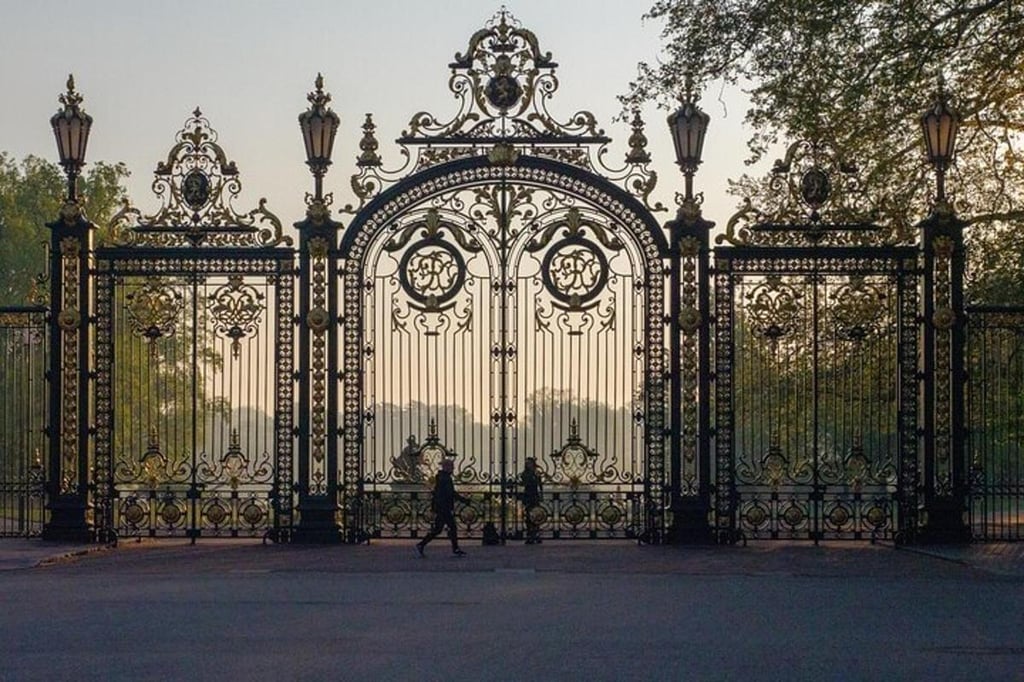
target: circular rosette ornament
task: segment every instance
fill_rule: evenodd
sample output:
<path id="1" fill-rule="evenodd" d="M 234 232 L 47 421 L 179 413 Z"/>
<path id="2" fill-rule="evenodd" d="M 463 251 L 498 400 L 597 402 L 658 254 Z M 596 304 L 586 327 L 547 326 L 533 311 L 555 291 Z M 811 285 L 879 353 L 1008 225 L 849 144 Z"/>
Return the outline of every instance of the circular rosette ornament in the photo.
<path id="1" fill-rule="evenodd" d="M 414 307 L 427 311 L 440 311 L 451 307 L 451 301 L 461 289 L 466 277 L 466 267 L 464 258 L 454 246 L 437 236 L 432 236 L 416 243 L 407 250 L 400 262 L 398 274 L 401 285 L 406 293 L 414 302 Z"/>
<path id="2" fill-rule="evenodd" d="M 322 306 L 316 306 L 309 311 L 307 315 L 307 325 L 314 333 L 321 334 L 327 329 L 330 321 L 329 313 Z"/>
<path id="3" fill-rule="evenodd" d="M 683 332 L 687 334 L 692 334 L 697 331 L 700 327 L 702 320 L 700 312 L 696 309 L 692 307 L 684 307 L 679 314 L 679 325 Z"/>
<path id="4" fill-rule="evenodd" d="M 551 296 L 569 310 L 582 310 L 601 293 L 607 282 L 609 269 L 606 256 L 596 245 L 578 236 L 572 236 L 555 243 L 547 253 L 542 264 L 542 275 L 544 284 Z"/>
<path id="5" fill-rule="evenodd" d="M 953 310 L 948 307 L 939 307 L 934 312 L 933 319 L 933 323 L 936 328 L 943 331 L 948 330 L 953 327 L 956 322 L 956 316 Z"/>

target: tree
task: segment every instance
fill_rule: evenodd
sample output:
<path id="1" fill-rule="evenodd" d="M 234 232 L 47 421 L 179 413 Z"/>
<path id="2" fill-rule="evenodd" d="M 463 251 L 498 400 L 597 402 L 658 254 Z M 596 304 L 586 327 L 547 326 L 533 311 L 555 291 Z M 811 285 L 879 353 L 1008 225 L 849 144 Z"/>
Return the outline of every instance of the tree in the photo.
<path id="1" fill-rule="evenodd" d="M 1019 274 L 1024 252 L 1024 166 L 1021 162 L 1024 126 L 1024 5 L 1010 0 L 937 0 L 932 2 L 868 0 L 825 2 L 806 0 L 658 0 L 645 17 L 663 22 L 664 58 L 657 65 L 641 64 L 637 80 L 623 101 L 629 107 L 651 99 L 665 103 L 686 90 L 689 81 L 698 90 L 717 83 L 748 87 L 751 103 L 745 119 L 753 131 L 749 143 L 752 161 L 758 160 L 776 143 L 786 140 L 822 140 L 836 145 L 860 170 L 864 185 L 882 221 L 892 225 L 911 225 L 921 218 L 931 197 L 932 185 L 923 157 L 918 118 L 934 96 L 941 78 L 963 120 L 956 164 L 948 182 L 958 212 L 969 223 L 968 238 L 978 254 L 971 269 L 972 299 L 995 303 L 994 296 L 1007 296 L 1007 284 L 1014 287 L 1012 300 L 1024 300 L 1024 282 Z M 734 184 L 735 193 L 763 195 L 764 185 L 745 177 Z"/>
<path id="2" fill-rule="evenodd" d="M 57 164 L 29 155 L 19 164 L 6 153 L 0 151 L 0 305 L 19 305 L 27 302 L 36 277 L 46 271 L 46 258 L 44 244 L 48 244 L 50 236 L 46 223 L 57 219 L 66 188 L 66 179 Z M 89 218 L 100 225 L 106 225 L 127 193 L 122 182 L 129 176 L 125 165 L 99 162 L 92 165 L 81 182 L 81 193 L 87 202 L 86 211 Z"/>

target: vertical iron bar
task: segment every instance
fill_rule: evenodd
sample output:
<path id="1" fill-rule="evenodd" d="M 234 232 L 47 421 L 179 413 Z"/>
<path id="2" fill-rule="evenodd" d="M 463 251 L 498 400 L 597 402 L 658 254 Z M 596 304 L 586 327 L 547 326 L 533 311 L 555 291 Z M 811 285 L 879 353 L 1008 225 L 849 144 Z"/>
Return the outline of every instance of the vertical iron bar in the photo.
<path id="1" fill-rule="evenodd" d="M 199 493 L 197 483 L 199 414 L 198 409 L 198 387 L 199 373 L 198 369 L 199 319 L 199 276 L 197 270 L 197 266 L 193 263 L 191 276 L 192 292 L 192 323 L 191 346 L 191 363 L 192 367 L 191 380 L 191 466 L 189 498 L 191 527 L 188 532 L 192 544 L 195 544 L 198 533 L 198 501 Z"/>
<path id="2" fill-rule="evenodd" d="M 499 427 L 500 491 L 500 511 L 501 521 L 500 536 L 502 544 L 506 541 L 507 531 L 507 517 L 511 487 L 511 482 L 508 477 L 507 447 L 509 410 L 508 401 L 508 319 L 508 297 L 514 289 L 509 286 L 508 258 L 509 216 L 508 212 L 507 179 L 503 168 L 500 179 L 498 228 L 499 266 L 500 271 L 499 292 L 499 331 L 500 343 L 499 366 L 499 413 L 501 418 Z"/>
<path id="3" fill-rule="evenodd" d="M 817 259 L 813 259 L 811 283 L 812 303 L 811 307 L 812 323 L 812 365 L 811 388 L 812 412 L 812 474 L 813 478 L 812 493 L 810 502 L 812 521 L 812 537 L 815 545 L 819 545 L 820 525 L 821 521 L 820 516 L 823 509 L 823 492 L 821 488 L 820 474 L 819 431 L 820 425 L 819 414 L 821 398 L 819 391 L 819 372 L 820 354 L 819 331 L 819 283 Z"/>

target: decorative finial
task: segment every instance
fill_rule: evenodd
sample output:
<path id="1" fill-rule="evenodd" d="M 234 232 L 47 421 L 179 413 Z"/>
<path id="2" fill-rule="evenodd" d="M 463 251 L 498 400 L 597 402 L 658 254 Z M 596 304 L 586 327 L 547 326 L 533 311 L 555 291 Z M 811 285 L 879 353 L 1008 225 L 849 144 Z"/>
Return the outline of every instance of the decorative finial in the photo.
<path id="1" fill-rule="evenodd" d="M 684 86 L 683 91 L 679 98 L 681 102 L 696 105 L 699 96 L 694 93 L 694 79 L 692 73 L 688 71 L 684 78 Z"/>
<path id="2" fill-rule="evenodd" d="M 644 131 L 645 123 L 641 117 L 639 109 L 635 109 L 633 119 L 631 123 L 633 131 L 628 141 L 629 147 L 629 151 L 626 156 L 626 162 L 632 164 L 643 164 L 651 161 L 650 153 L 646 149 L 648 141 Z"/>
<path id="3" fill-rule="evenodd" d="M 75 91 L 75 84 L 73 74 L 69 74 L 66 84 L 67 92 L 59 95 L 59 101 L 65 108 L 68 114 L 74 113 L 79 111 L 79 107 L 84 98 Z"/>
<path id="4" fill-rule="evenodd" d="M 375 126 L 373 122 L 371 113 L 367 113 L 364 124 L 362 126 L 363 136 L 359 144 L 360 149 L 362 153 L 357 159 L 357 166 L 362 167 L 378 167 L 382 165 L 381 157 L 376 152 L 379 146 L 374 134 Z"/>
<path id="5" fill-rule="evenodd" d="M 307 99 L 312 106 L 313 110 L 322 114 L 331 100 L 331 95 L 323 91 L 324 82 L 322 74 L 319 71 L 314 83 L 316 90 L 307 95 Z"/>

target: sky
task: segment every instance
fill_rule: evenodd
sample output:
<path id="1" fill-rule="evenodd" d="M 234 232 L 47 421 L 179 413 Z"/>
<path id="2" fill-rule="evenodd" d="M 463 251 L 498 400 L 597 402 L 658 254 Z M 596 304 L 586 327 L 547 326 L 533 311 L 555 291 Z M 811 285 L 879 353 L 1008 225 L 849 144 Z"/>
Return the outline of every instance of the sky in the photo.
<path id="1" fill-rule="evenodd" d="M 286 226 L 304 217 L 303 195 L 312 188 L 297 120 L 318 72 L 342 121 L 324 190 L 335 194 L 335 207 L 355 200 L 349 188 L 365 113 L 373 112 L 385 167 L 399 167 L 398 147 L 393 143 L 416 112 L 427 111 L 446 121 L 458 111 L 448 86 L 450 60 L 503 4 L 479 0 L 229 0 L 206 1 L 78 0 L 0 0 L 0 149 L 19 159 L 30 154 L 58 160 L 48 117 L 58 110 L 68 73 L 73 73 L 86 110 L 94 119 L 86 161 L 124 162 L 132 174 L 127 185 L 133 205 L 150 214 L 160 207 L 150 188 L 156 163 L 165 159 L 176 135 L 197 105 L 220 136 L 218 141 L 240 170 L 242 192 L 234 207 L 242 214 L 255 207 L 262 196 Z M 623 158 L 630 129 L 625 122 L 613 120 L 620 111 L 617 96 L 625 93 L 640 61 L 658 59 L 661 24 L 641 18 L 653 0 L 504 0 L 507 10 L 538 37 L 541 51 L 552 51 L 561 85 L 549 108 L 562 121 L 581 109 L 592 111 L 613 142 L 610 160 Z M 723 227 L 738 201 L 726 194 L 727 179 L 748 172 L 743 115 L 747 104 L 741 91 L 715 89 L 701 103 L 712 118 L 695 190 L 705 194 L 704 215 Z M 659 184 L 652 198 L 669 205 L 682 186 L 663 111 L 652 104 L 643 111 Z"/>

